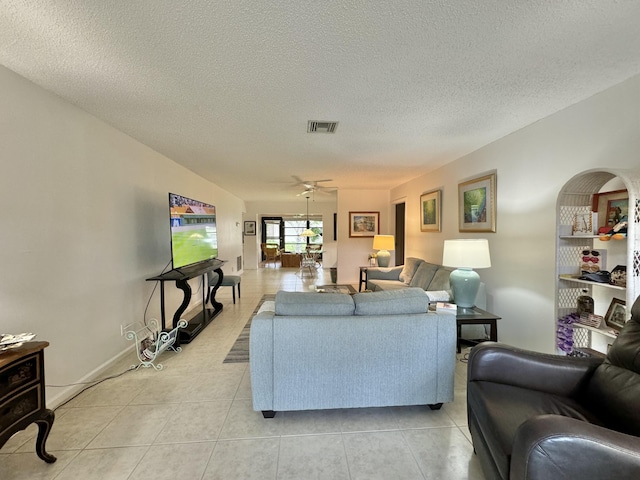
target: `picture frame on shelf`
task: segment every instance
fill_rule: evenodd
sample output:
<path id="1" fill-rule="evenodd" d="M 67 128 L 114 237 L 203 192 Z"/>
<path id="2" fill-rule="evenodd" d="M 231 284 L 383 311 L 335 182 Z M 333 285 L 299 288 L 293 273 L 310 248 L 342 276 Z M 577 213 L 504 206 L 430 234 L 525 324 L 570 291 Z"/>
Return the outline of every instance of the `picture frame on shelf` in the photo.
<path id="1" fill-rule="evenodd" d="M 442 209 L 441 202 L 441 190 L 437 189 L 424 193 L 420 196 L 420 228 L 422 232 L 441 232 L 441 213 Z"/>
<path id="2" fill-rule="evenodd" d="M 617 286 L 626 288 L 627 278 L 627 274 L 626 265 L 617 265 L 611 272 L 611 283 Z"/>
<path id="3" fill-rule="evenodd" d="M 373 237 L 379 234 L 379 230 L 380 212 L 349 212 L 349 237 Z"/>
<path id="4" fill-rule="evenodd" d="M 256 234 L 256 221 L 244 221 L 244 232 L 245 236 L 255 236 Z"/>
<path id="5" fill-rule="evenodd" d="M 598 228 L 611 228 L 617 224 L 623 216 L 628 215 L 628 206 L 629 200 L 628 195 L 628 191 L 626 190 L 618 190 L 607 192 L 597 193 L 593 195 L 592 210 L 599 213 L 599 217 Z"/>
<path id="6" fill-rule="evenodd" d="M 496 174 L 492 173 L 463 182 L 458 184 L 459 232 L 496 232 Z"/>
<path id="7" fill-rule="evenodd" d="M 597 213 L 589 211 L 590 212 L 584 211 L 586 212 L 579 212 L 574 214 L 574 218 L 572 228 L 572 236 L 592 236 L 596 233 L 597 229 Z"/>
<path id="8" fill-rule="evenodd" d="M 619 331 L 623 328 L 626 322 L 626 302 L 617 298 L 613 298 L 606 313 L 605 318 L 605 322 L 608 327 L 613 329 Z"/>

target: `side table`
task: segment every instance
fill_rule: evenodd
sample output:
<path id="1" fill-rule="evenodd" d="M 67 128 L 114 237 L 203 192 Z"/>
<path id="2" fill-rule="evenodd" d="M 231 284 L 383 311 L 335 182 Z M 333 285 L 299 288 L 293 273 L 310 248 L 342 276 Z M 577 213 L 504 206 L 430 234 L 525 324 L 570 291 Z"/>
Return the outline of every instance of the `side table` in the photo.
<path id="1" fill-rule="evenodd" d="M 492 341 L 497 341 L 497 320 L 502 318 L 477 307 L 467 308 L 458 307 L 456 316 L 457 326 L 457 353 L 461 353 L 461 329 L 462 325 L 475 325 L 479 324 L 484 325 L 489 325 L 490 327 L 489 339 Z"/>
<path id="2" fill-rule="evenodd" d="M 368 267 L 369 266 L 360 266 L 359 285 L 358 291 L 361 292 L 362 290 L 363 285 L 364 285 L 366 290 Z"/>
<path id="3" fill-rule="evenodd" d="M 44 349 L 50 344 L 47 342 L 26 342 L 22 345 L 6 351 L 0 354 L 0 448 L 4 445 L 14 433 L 24 429 L 33 422 L 37 423 L 39 429 L 36 441 L 36 454 L 47 463 L 52 463 L 56 461 L 56 457 L 47 453 L 45 449 L 45 443 L 52 427 L 55 416 L 53 411 L 46 409 L 45 396 L 44 363 Z"/>

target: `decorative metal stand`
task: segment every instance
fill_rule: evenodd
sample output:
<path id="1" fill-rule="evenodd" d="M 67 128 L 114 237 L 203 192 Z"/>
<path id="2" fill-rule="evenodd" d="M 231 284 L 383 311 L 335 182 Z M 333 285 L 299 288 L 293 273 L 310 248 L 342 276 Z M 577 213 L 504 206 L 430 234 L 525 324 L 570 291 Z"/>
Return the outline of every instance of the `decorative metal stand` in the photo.
<path id="1" fill-rule="evenodd" d="M 156 364 L 155 362 L 158 356 L 165 350 L 170 349 L 175 352 L 181 352 L 181 347 L 174 347 L 178 333 L 178 329 L 184 328 L 189 324 L 186 320 L 180 319 L 176 327 L 169 331 L 160 331 L 157 319 L 151 319 L 146 326 L 138 322 L 126 326 L 125 336 L 129 340 L 135 340 L 134 347 L 138 358 L 140 362 L 139 366 L 146 368 L 152 367 L 157 370 L 161 370 L 165 367 L 160 363 Z M 136 365 L 131 366 L 136 368 Z"/>

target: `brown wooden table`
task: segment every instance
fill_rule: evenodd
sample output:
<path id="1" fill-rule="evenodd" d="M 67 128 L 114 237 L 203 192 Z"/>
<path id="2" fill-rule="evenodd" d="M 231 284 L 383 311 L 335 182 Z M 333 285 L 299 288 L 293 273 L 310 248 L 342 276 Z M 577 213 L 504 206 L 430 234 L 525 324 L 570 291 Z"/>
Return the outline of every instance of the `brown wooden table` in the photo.
<path id="1" fill-rule="evenodd" d="M 461 329 L 462 325 L 476 325 L 478 324 L 490 326 L 489 340 L 493 341 L 497 341 L 497 320 L 502 319 L 500 317 L 477 307 L 467 308 L 458 307 L 456 316 L 457 326 L 457 352 L 461 353 Z"/>
<path id="2" fill-rule="evenodd" d="M 19 347 L 13 348 L 0 353 L 0 449 L 14 433 L 24 429 L 32 423 L 38 423 L 39 431 L 36 441 L 36 454 L 43 460 L 48 463 L 56 462 L 56 457 L 47 453 L 45 449 L 45 443 L 52 427 L 55 416 L 53 411 L 46 409 L 45 394 L 44 365 L 44 350 L 50 343 L 41 340 L 40 342 L 26 342 Z"/>

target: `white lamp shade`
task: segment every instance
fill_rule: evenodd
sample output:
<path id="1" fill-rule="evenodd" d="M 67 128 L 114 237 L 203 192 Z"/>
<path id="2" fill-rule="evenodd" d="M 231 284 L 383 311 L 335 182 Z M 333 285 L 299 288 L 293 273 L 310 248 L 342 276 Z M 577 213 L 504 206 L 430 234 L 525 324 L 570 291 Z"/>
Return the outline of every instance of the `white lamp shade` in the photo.
<path id="1" fill-rule="evenodd" d="M 491 267 L 490 253 L 487 239 L 457 239 L 453 240 L 444 240 L 443 265 L 450 267 L 479 269 Z"/>
<path id="2" fill-rule="evenodd" d="M 373 242 L 373 250 L 395 250 L 394 237 L 393 235 L 375 235 Z"/>
<path id="3" fill-rule="evenodd" d="M 304 237 L 313 237 L 317 235 L 317 233 L 310 229 L 305 229 L 300 235 Z"/>

